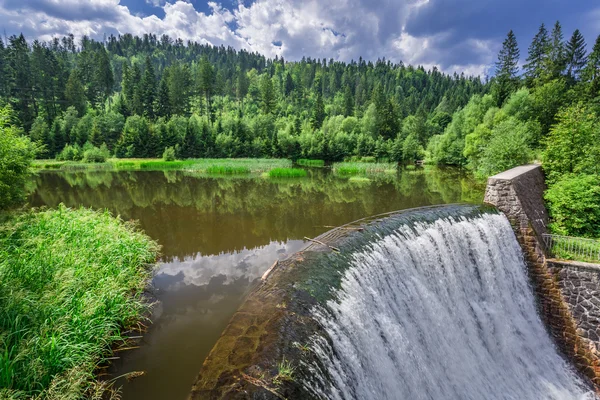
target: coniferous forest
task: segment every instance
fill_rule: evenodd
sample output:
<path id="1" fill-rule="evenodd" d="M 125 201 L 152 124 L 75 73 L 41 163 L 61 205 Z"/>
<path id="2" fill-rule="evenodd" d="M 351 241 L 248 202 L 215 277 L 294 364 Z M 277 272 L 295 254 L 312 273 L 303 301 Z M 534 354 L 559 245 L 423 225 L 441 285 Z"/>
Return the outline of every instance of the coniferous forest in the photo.
<path id="1" fill-rule="evenodd" d="M 0 43 L 0 102 L 10 106 L 14 121 L 42 148 L 37 157 L 64 160 L 103 160 L 108 157 L 145 158 L 265 157 L 335 161 L 365 157 L 410 164 L 421 159 L 430 164 L 464 166 L 482 178 L 512 167 L 535 160 L 542 161 L 550 186 L 547 199 L 552 207 L 577 201 L 572 196 L 565 200 L 572 187 L 583 188 L 600 203 L 598 160 L 600 155 L 600 36 L 588 44 L 578 29 L 566 37 L 558 20 L 550 29 L 542 24 L 525 51 L 511 30 L 502 44 L 492 79 L 445 74 L 435 68 L 430 70 L 385 60 L 344 62 L 309 58 L 291 62 L 231 48 L 204 45 L 163 36 L 110 36 L 101 42 L 84 37 L 78 42 L 72 35 L 47 42 L 29 41 L 23 35 L 11 37 Z M 586 223 L 563 230 L 564 234 L 599 235 L 589 214 L 597 215 L 583 206 Z M 567 208 L 560 212 L 553 210 L 555 221 L 574 213 Z"/>

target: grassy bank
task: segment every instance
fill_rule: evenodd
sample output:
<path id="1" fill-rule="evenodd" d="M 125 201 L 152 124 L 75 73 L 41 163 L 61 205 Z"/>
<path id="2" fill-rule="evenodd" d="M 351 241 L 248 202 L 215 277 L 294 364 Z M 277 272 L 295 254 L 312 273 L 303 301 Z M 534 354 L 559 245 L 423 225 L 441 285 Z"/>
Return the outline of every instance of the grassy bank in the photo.
<path id="1" fill-rule="evenodd" d="M 333 164 L 333 172 L 338 175 L 343 176 L 363 175 L 367 174 L 384 173 L 392 173 L 396 172 L 397 168 L 396 164 L 390 163 L 382 163 L 360 162 L 342 162 Z"/>
<path id="2" fill-rule="evenodd" d="M 289 178 L 306 177 L 307 175 L 306 170 L 298 168 L 275 168 L 269 171 L 269 177 L 276 178 Z"/>
<path id="3" fill-rule="evenodd" d="M 97 398 L 108 384 L 95 381 L 94 376 L 97 366 L 111 356 L 111 348 L 124 344 L 121 332 L 135 328 L 147 312 L 148 306 L 141 296 L 151 275 L 151 265 L 157 257 L 158 245 L 131 224 L 112 217 L 108 212 L 96 212 L 86 209 L 72 210 L 60 205 L 57 210 L 29 212 L 11 217 L 0 226 L 0 389 L 0 398 L 28 398 L 35 396 L 42 398 Z"/>
<path id="4" fill-rule="evenodd" d="M 34 169 L 63 170 L 94 170 L 98 169 L 119 170 L 186 170 L 195 172 L 212 174 L 255 173 L 267 172 L 275 168 L 288 168 L 292 166 L 292 161 L 284 159 L 258 159 L 240 158 L 238 159 L 194 159 L 167 161 L 160 159 L 110 159 L 104 163 L 88 163 L 64 161 L 44 160 L 36 160 L 33 164 Z"/>

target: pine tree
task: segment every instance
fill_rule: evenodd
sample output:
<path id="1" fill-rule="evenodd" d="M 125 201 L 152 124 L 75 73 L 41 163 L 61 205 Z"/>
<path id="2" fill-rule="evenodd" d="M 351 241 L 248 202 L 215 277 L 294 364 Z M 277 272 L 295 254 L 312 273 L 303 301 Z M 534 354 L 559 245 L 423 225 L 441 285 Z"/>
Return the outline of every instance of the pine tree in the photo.
<path id="1" fill-rule="evenodd" d="M 321 128 L 322 125 L 325 118 L 325 110 L 322 96 L 321 91 L 317 91 L 317 96 L 315 104 L 313 110 L 311 118 L 311 125 L 315 130 Z"/>
<path id="2" fill-rule="evenodd" d="M 164 73 L 168 73 L 168 83 L 170 106 L 170 112 L 174 115 L 188 115 L 190 106 L 190 97 L 192 93 L 192 79 L 190 70 L 188 66 L 175 63 Z"/>
<path id="3" fill-rule="evenodd" d="M 589 95 L 593 98 L 600 96 L 600 34 L 596 40 L 591 53 L 589 54 L 587 64 L 582 74 L 583 75 L 583 79 L 587 82 Z"/>
<path id="4" fill-rule="evenodd" d="M 577 80 L 581 71 L 585 66 L 587 61 L 586 56 L 586 44 L 584 38 L 578 29 L 576 29 L 570 39 L 566 46 L 566 60 L 567 76 L 575 80 Z"/>
<path id="5" fill-rule="evenodd" d="M 562 28 L 558 20 L 556 22 L 551 34 L 551 40 L 548 49 L 545 65 L 544 79 L 547 81 L 560 77 L 564 71 L 566 66 L 565 47 L 563 37 Z"/>
<path id="6" fill-rule="evenodd" d="M 150 57 L 146 57 L 145 68 L 142 79 L 141 84 L 141 98 L 143 110 L 143 115 L 150 119 L 154 119 L 154 104 L 156 96 L 156 79 L 153 66 Z"/>
<path id="7" fill-rule="evenodd" d="M 535 36 L 528 50 L 527 62 L 524 66 L 525 74 L 529 87 L 533 86 L 535 81 L 539 80 L 542 75 L 546 56 L 548 51 L 549 41 L 549 36 L 544 24 L 540 26 L 538 33 Z"/>
<path id="8" fill-rule="evenodd" d="M 94 146 L 99 147 L 105 142 L 104 134 L 103 134 L 100 123 L 99 118 L 95 118 L 92 127 L 89 138 L 88 139 Z"/>
<path id="9" fill-rule="evenodd" d="M 237 75 L 236 88 L 236 97 L 239 103 L 243 105 L 243 100 L 248 93 L 249 83 L 246 71 L 242 69 L 238 71 Z"/>
<path id="10" fill-rule="evenodd" d="M 171 103 L 169 95 L 169 87 L 168 82 L 169 76 L 167 69 L 160 80 L 159 87 L 157 96 L 156 109 L 156 115 L 159 117 L 164 117 L 169 118 L 171 115 Z"/>
<path id="11" fill-rule="evenodd" d="M 353 115 L 354 111 L 354 100 L 352 95 L 352 91 L 349 85 L 346 85 L 344 91 L 344 116 L 349 116 Z"/>
<path id="12" fill-rule="evenodd" d="M 520 54 L 516 38 L 512 30 L 511 29 L 503 43 L 503 47 L 498 55 L 498 60 L 496 63 L 495 97 L 498 105 L 502 105 L 507 97 L 518 88 L 519 77 L 517 76 L 518 72 L 518 63 Z"/>
<path id="13" fill-rule="evenodd" d="M 94 62 L 95 69 L 93 78 L 96 89 L 96 98 L 98 103 L 102 103 L 112 92 L 114 84 L 114 78 L 108 54 L 103 46 L 95 53 Z"/>
<path id="14" fill-rule="evenodd" d="M 211 99 L 214 92 L 215 78 L 214 70 L 207 57 L 203 56 L 200 61 L 199 65 L 197 83 L 199 92 L 204 94 L 206 106 L 206 114 L 212 122 L 212 118 L 210 118 L 211 112 Z"/>
<path id="15" fill-rule="evenodd" d="M 284 90 L 285 96 L 289 96 L 294 89 L 294 82 L 292 77 L 290 73 L 288 72 L 287 71 L 285 78 Z"/>
<path id="16" fill-rule="evenodd" d="M 8 64 L 7 68 L 11 92 L 11 104 L 19 120 L 26 131 L 29 130 L 34 120 L 37 111 L 35 103 L 30 60 L 29 47 L 25 38 L 22 34 L 19 36 L 11 36 L 9 39 L 9 45 L 7 50 L 8 58 Z"/>
<path id="17" fill-rule="evenodd" d="M 276 101 L 275 92 L 271 78 L 266 74 L 264 74 L 261 79 L 260 86 L 261 102 L 261 106 L 264 114 L 270 114 L 274 112 L 276 105 Z"/>
<path id="18" fill-rule="evenodd" d="M 67 101 L 67 106 L 72 106 L 76 109 L 79 116 L 83 116 L 85 114 L 87 107 L 87 101 L 84 88 L 81 82 L 76 70 L 73 70 L 70 75 L 67 82 L 65 89 L 65 97 Z"/>

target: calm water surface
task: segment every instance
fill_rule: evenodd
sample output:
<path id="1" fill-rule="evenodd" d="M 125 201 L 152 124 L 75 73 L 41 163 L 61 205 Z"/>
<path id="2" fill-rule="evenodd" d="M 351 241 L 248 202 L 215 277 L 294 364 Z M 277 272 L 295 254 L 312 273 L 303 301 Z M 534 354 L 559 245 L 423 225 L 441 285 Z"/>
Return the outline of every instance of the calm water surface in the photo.
<path id="1" fill-rule="evenodd" d="M 162 257 L 152 284 L 159 303 L 152 318 L 153 322 L 139 349 L 120 354 L 123 358 L 115 365 L 115 376 L 132 371 L 146 371 L 145 375 L 131 382 L 122 381 L 124 400 L 185 399 L 205 358 L 247 293 L 274 261 L 298 250 L 303 246 L 303 236 L 314 237 L 336 226 L 378 213 L 428 205 L 461 202 L 478 203 L 482 201 L 484 187 L 457 170 L 443 170 L 426 168 L 401 172 L 364 181 L 336 177 L 327 170 L 310 170 L 307 178 L 280 180 L 260 178 L 216 178 L 195 176 L 179 171 L 108 172 L 43 172 L 34 178 L 34 191 L 30 199 L 33 206 L 55 206 L 62 202 L 73 207 L 81 205 L 98 209 L 107 209 L 125 219 L 138 220 L 141 228 L 162 245 Z"/>

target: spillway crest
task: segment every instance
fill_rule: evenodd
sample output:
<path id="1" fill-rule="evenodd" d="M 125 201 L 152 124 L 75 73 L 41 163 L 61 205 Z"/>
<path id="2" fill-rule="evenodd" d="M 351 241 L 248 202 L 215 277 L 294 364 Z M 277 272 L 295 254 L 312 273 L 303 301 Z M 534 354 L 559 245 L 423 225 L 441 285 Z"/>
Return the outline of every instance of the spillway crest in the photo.
<path id="1" fill-rule="evenodd" d="M 593 399 L 593 394 L 556 350 L 538 315 L 520 248 L 509 223 L 503 215 L 483 213 L 475 216 L 444 217 L 430 222 L 417 222 L 400 226 L 388 234 L 378 236 L 352 254 L 339 286 L 328 301 L 313 308 L 313 314 L 326 334 L 313 338 L 312 349 L 319 361 L 312 367 L 312 378 L 303 384 L 315 397 L 337 399 L 520 399 Z"/>

